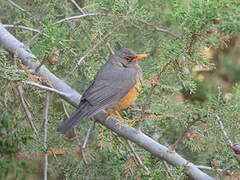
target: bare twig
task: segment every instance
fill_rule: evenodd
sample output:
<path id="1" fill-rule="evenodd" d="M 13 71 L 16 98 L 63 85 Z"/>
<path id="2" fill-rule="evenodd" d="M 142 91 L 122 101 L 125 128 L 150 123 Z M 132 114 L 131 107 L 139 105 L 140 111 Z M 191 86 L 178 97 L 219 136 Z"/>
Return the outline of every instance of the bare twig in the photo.
<path id="1" fill-rule="evenodd" d="M 47 143 L 48 127 L 48 116 L 49 106 L 49 102 L 50 92 L 47 92 L 46 101 L 44 115 L 44 136 L 43 145 L 45 149 L 44 158 L 44 180 L 47 180 L 48 178 L 47 174 L 48 170 L 48 155 L 47 151 L 48 147 Z"/>
<path id="2" fill-rule="evenodd" d="M 32 28 L 20 25 L 5 24 L 2 25 L 6 28 L 16 28 L 25 30 L 38 33 L 41 33 L 41 31 L 37 29 Z"/>
<path id="3" fill-rule="evenodd" d="M 129 140 L 126 140 L 128 145 L 133 153 L 135 158 L 136 158 L 137 162 L 142 166 L 147 173 L 150 173 L 149 169 L 144 165 L 141 159 L 135 150 L 133 146 Z"/>
<path id="4" fill-rule="evenodd" d="M 90 13 L 86 14 L 84 13 L 83 15 L 73 16 L 69 17 L 59 20 L 56 22 L 55 23 L 55 24 L 59 24 L 64 22 L 76 19 L 84 18 L 84 17 L 99 16 L 108 16 L 104 13 Z"/>
<path id="5" fill-rule="evenodd" d="M 65 93 L 53 88 L 39 84 L 35 82 L 31 81 L 21 81 L 21 83 L 26 84 L 37 87 L 41 89 L 46 90 L 52 92 L 53 92 L 62 96 L 67 97 L 70 95 L 66 93 Z"/>
<path id="6" fill-rule="evenodd" d="M 95 120 L 91 120 L 93 121 L 90 121 L 90 124 L 88 130 L 87 129 L 86 135 L 83 141 L 83 143 L 81 143 L 79 136 L 76 136 L 76 141 L 77 139 L 78 144 L 83 160 L 83 161 L 85 164 L 86 166 L 88 163 L 88 162 L 85 156 L 85 150 L 90 134 L 90 133 L 93 128 L 95 124 Z"/>
<path id="7" fill-rule="evenodd" d="M 68 119 L 70 117 L 69 113 L 68 113 L 65 105 L 63 101 L 60 103 L 62 103 L 63 109 L 66 116 Z"/>
<path id="8" fill-rule="evenodd" d="M 31 45 L 31 44 L 39 38 L 43 33 L 42 31 L 38 33 L 33 36 L 26 44 L 29 49 Z"/>
<path id="9" fill-rule="evenodd" d="M 110 37 L 112 33 L 118 29 L 123 23 L 125 21 L 122 21 L 118 23 L 114 25 L 114 26 L 111 31 L 106 34 L 106 35 L 101 38 L 101 40 L 98 40 L 91 49 L 89 49 L 87 53 L 85 54 L 87 55 L 82 56 L 75 67 L 73 69 L 70 73 L 71 74 L 75 73 L 74 72 L 78 67 L 84 59 L 91 55 L 94 51 L 102 42 L 103 41 L 104 41 Z"/>
<path id="10" fill-rule="evenodd" d="M 38 135 L 38 132 L 36 127 L 33 121 L 33 118 L 31 113 L 26 102 L 25 96 L 24 95 L 24 91 L 22 87 L 20 86 L 17 87 L 19 93 L 20 99 L 25 112 L 27 116 L 27 118 L 32 129 L 35 134 Z"/>
<path id="11" fill-rule="evenodd" d="M 221 172 L 225 172 L 231 169 L 236 168 L 236 166 L 232 165 L 225 168 L 219 169 L 221 168 L 216 168 L 218 169 L 207 166 L 200 165 L 196 165 L 196 167 L 198 167 L 200 169 L 205 170 L 209 170 Z"/>
<path id="12" fill-rule="evenodd" d="M 171 178 L 173 176 L 171 168 L 170 169 L 166 161 L 163 161 L 163 163 L 164 167 L 167 172 L 167 173 Z"/>
<path id="13" fill-rule="evenodd" d="M 85 14 L 84 10 L 79 6 L 75 0 L 70 0 L 77 8 L 82 14 Z"/>
<path id="14" fill-rule="evenodd" d="M 168 30 L 160 28 L 155 25 L 144 20 L 141 20 L 133 18 L 126 16 L 122 16 L 126 19 L 136 21 L 140 23 L 144 24 L 150 27 L 159 32 L 165 33 L 172 36 L 177 37 L 177 35 L 172 32 L 171 32 Z"/>
<path id="15" fill-rule="evenodd" d="M 76 19 L 85 18 L 83 17 L 103 16 L 116 17 L 120 17 L 126 20 L 136 21 L 143 24 L 148 26 L 159 32 L 161 32 L 165 33 L 174 37 L 177 37 L 177 35 L 172 32 L 171 32 L 168 30 L 160 28 L 155 25 L 148 22 L 144 20 L 141 20 L 129 17 L 130 16 L 122 15 L 118 15 L 106 13 L 96 12 L 98 13 L 91 13 L 75 16 L 68 17 L 60 20 L 55 23 L 56 24 L 62 23 L 63 22 L 72 20 Z"/>
<path id="16" fill-rule="evenodd" d="M 227 143 L 228 143 L 232 148 L 233 144 L 231 140 L 228 135 L 228 134 L 225 129 L 223 123 L 218 115 L 216 115 L 216 119 L 220 126 L 220 128 L 224 136 Z"/>
<path id="17" fill-rule="evenodd" d="M 31 13 L 20 6 L 14 2 L 10 0 L 4 0 L 7 2 L 12 6 L 15 8 L 16 8 L 27 14 L 31 16 Z"/>
<path id="18" fill-rule="evenodd" d="M 95 120 L 91 120 L 93 121 L 90 121 L 90 124 L 88 129 L 86 133 L 86 135 L 83 142 L 81 147 L 83 148 L 81 149 L 85 149 L 86 147 L 86 145 L 88 141 L 90 133 L 94 126 L 95 122 Z"/>
<path id="19" fill-rule="evenodd" d="M 111 55 L 115 54 L 114 53 L 114 51 L 111 46 L 109 42 L 106 42 L 106 45 Z"/>

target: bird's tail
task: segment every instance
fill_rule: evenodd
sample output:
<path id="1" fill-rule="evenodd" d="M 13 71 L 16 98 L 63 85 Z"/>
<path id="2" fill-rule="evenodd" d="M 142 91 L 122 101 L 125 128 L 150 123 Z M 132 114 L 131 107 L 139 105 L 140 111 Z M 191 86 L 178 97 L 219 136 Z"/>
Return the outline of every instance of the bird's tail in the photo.
<path id="1" fill-rule="evenodd" d="M 57 131 L 62 133 L 66 133 L 70 131 L 76 124 L 80 123 L 83 119 L 88 117 L 89 116 L 89 112 L 90 108 L 91 105 L 87 103 L 85 103 L 71 115 L 69 119 L 64 122 L 58 127 Z"/>

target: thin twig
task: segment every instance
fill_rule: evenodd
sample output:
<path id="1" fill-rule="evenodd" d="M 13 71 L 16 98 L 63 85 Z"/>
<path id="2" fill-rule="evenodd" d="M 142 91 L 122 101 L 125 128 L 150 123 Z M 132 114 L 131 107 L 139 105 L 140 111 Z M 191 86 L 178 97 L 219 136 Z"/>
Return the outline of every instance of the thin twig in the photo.
<path id="1" fill-rule="evenodd" d="M 218 169 L 207 166 L 200 165 L 196 165 L 197 168 L 204 170 L 210 170 L 222 172 L 225 172 L 231 169 L 236 168 L 236 166 L 232 165 L 225 168 L 219 169 L 221 168 L 216 168 Z"/>
<path id="2" fill-rule="evenodd" d="M 109 42 L 106 42 L 106 45 L 111 55 L 115 54 L 114 53 L 114 51 Z"/>
<path id="3" fill-rule="evenodd" d="M 86 145 L 88 141 L 90 134 L 90 133 L 94 126 L 95 122 L 94 120 L 89 122 L 91 123 L 90 124 L 88 129 L 86 133 L 86 135 L 83 142 L 81 146 L 82 149 L 85 149 L 86 147 Z"/>
<path id="4" fill-rule="evenodd" d="M 63 109 L 66 116 L 68 119 L 70 117 L 69 113 L 68 113 L 65 105 L 63 101 L 60 103 L 62 103 Z"/>
<path id="5" fill-rule="evenodd" d="M 84 10 L 77 4 L 75 0 L 70 0 L 77 8 L 82 14 L 85 14 Z"/>
<path id="6" fill-rule="evenodd" d="M 225 129 L 223 123 L 218 115 L 216 115 L 216 119 L 220 126 L 221 131 L 222 131 L 225 138 L 225 139 L 232 148 L 233 144 L 231 140 L 228 135 L 228 134 Z"/>
<path id="7" fill-rule="evenodd" d="M 66 137 L 70 139 L 77 138 L 78 141 L 79 139 L 79 138 L 76 134 L 74 127 L 73 129 L 66 133 L 65 134 Z M 69 119 L 70 116 L 68 112 L 67 111 L 66 107 L 63 101 L 61 102 L 63 109 L 63 110 L 67 118 Z"/>
<path id="8" fill-rule="evenodd" d="M 27 116 L 27 118 L 32 129 L 35 134 L 38 135 L 38 132 L 36 127 L 33 121 L 33 118 L 31 113 L 26 102 L 25 96 L 24 95 L 24 91 L 22 87 L 20 86 L 17 87 L 19 93 L 20 99 L 25 112 Z"/>
<path id="9" fill-rule="evenodd" d="M 167 172 L 167 173 L 171 178 L 173 176 L 171 168 L 170 169 L 166 161 L 163 161 L 163 163 L 164 167 Z"/>
<path id="10" fill-rule="evenodd" d="M 84 17 L 99 16 L 107 16 L 107 14 L 103 13 L 87 13 L 89 14 L 85 14 L 76 16 L 67 17 L 63 19 L 59 20 L 53 24 L 58 24 L 68 21 L 76 19 L 84 18 Z"/>
<path id="11" fill-rule="evenodd" d="M 31 44 L 39 38 L 43 33 L 42 31 L 38 33 L 33 36 L 26 44 L 27 47 L 30 48 Z"/>
<path id="12" fill-rule="evenodd" d="M 70 95 L 68 94 L 63 92 L 47 86 L 42 85 L 32 81 L 20 81 L 21 83 L 26 84 L 37 87 L 41 89 L 46 90 L 52 92 L 53 92 L 62 96 L 67 97 Z"/>
<path id="13" fill-rule="evenodd" d="M 41 31 L 37 29 L 32 28 L 20 25 L 5 24 L 2 25 L 6 28 L 15 28 L 16 30 L 16 28 L 25 30 L 38 33 L 41 33 Z"/>
<path id="14" fill-rule="evenodd" d="M 137 153 L 136 152 L 133 146 L 129 140 L 126 140 L 128 145 L 133 153 L 135 158 L 136 158 L 137 162 L 142 166 L 147 173 L 150 173 L 149 169 L 144 165 L 141 159 Z"/>
<path id="15" fill-rule="evenodd" d="M 48 147 L 47 143 L 48 127 L 48 116 L 49 106 L 49 102 L 50 92 L 47 92 L 46 101 L 44 115 L 44 136 L 43 145 L 45 149 L 44 158 L 44 180 L 47 180 L 48 178 L 47 174 L 48 170 L 48 155 L 47 151 Z"/>
<path id="16" fill-rule="evenodd" d="M 73 69 L 70 73 L 71 74 L 75 73 L 74 72 L 78 67 L 84 59 L 91 55 L 98 46 L 104 41 L 110 37 L 112 33 L 118 29 L 123 23 L 125 21 L 122 21 L 118 23 L 114 25 L 114 26 L 111 31 L 106 34 L 103 38 L 100 39 L 102 40 L 98 40 L 91 49 L 89 49 L 87 53 L 85 54 L 87 55 L 82 56 L 75 67 Z"/>
<path id="17" fill-rule="evenodd" d="M 90 123 L 89 127 L 86 133 L 86 135 L 83 141 L 83 143 L 81 143 L 79 136 L 76 136 L 76 139 L 78 143 L 79 148 L 83 159 L 83 161 L 85 164 L 86 165 L 88 164 L 87 160 L 85 156 L 85 151 L 86 145 L 88 141 L 90 134 L 90 133 L 94 126 L 95 122 L 95 120 L 92 120 Z"/>
<path id="18" fill-rule="evenodd" d="M 177 37 L 177 35 L 172 32 L 171 32 L 168 30 L 160 28 L 155 25 L 144 20 L 141 20 L 133 18 L 126 16 L 122 16 L 126 19 L 127 19 L 139 22 L 140 23 L 144 24 L 154 29 L 159 32 L 165 33 L 172 36 Z"/>
<path id="19" fill-rule="evenodd" d="M 14 2 L 10 0 L 4 0 L 6 1 L 12 6 L 16 8 L 29 15 L 32 16 L 32 14 L 28 11 L 23 8 Z"/>

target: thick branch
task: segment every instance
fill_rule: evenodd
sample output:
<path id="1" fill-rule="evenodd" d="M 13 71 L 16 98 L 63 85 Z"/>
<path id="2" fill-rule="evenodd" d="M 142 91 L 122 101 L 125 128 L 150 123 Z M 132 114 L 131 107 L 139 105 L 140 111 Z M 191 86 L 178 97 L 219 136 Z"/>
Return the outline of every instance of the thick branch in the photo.
<path id="1" fill-rule="evenodd" d="M 157 157 L 162 159 L 175 166 L 185 166 L 187 170 L 186 171 L 187 174 L 194 179 L 199 180 L 212 180 L 214 179 L 203 172 L 199 169 L 192 163 L 188 161 L 181 156 L 177 153 L 173 152 L 169 152 L 167 147 L 164 146 L 155 141 L 151 138 L 143 133 L 133 128 L 126 125 L 122 125 L 114 118 L 108 118 L 107 120 L 108 115 L 105 111 L 101 111 L 95 116 L 96 120 L 119 135 L 125 138 L 130 140 L 151 153 Z M 14 37 L 8 32 L 4 28 L 0 23 L 0 43 L 2 47 L 11 52 L 16 53 L 21 60 L 26 65 L 31 69 L 35 69 L 38 63 L 32 62 L 29 60 L 35 59 L 35 56 L 29 52 L 24 48 L 25 46 L 21 43 Z M 74 90 L 53 74 L 43 65 L 39 70 L 38 75 L 46 79 L 52 83 L 54 88 L 58 90 L 71 95 L 71 98 L 66 98 L 64 99 L 77 108 L 81 95 Z"/>
<path id="2" fill-rule="evenodd" d="M 38 67 L 40 63 L 36 58 L 27 48 L 24 44 L 20 42 L 13 36 L 0 24 L 0 44 L 3 48 L 12 53 L 14 53 L 23 61 L 21 61 L 25 66 L 29 67 L 30 70 L 34 72 L 37 67 Z M 44 79 L 52 83 L 52 86 L 59 91 L 63 92 L 68 94 L 68 96 L 62 97 L 67 101 L 72 103 L 70 104 L 75 104 L 77 99 L 78 103 L 80 101 L 81 95 L 69 86 L 63 81 L 50 72 L 47 68 L 43 65 L 36 74 L 36 75 L 40 76 Z"/>

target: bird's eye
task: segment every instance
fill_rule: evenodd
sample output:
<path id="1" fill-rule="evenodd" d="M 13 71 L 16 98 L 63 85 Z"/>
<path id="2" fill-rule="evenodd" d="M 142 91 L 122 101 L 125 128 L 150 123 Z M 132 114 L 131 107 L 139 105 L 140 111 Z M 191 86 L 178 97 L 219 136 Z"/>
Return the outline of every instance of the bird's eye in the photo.
<path id="1" fill-rule="evenodd" d="M 128 56 L 126 56 L 125 59 L 129 62 L 133 61 L 131 60 L 134 59 L 134 57 Z"/>

